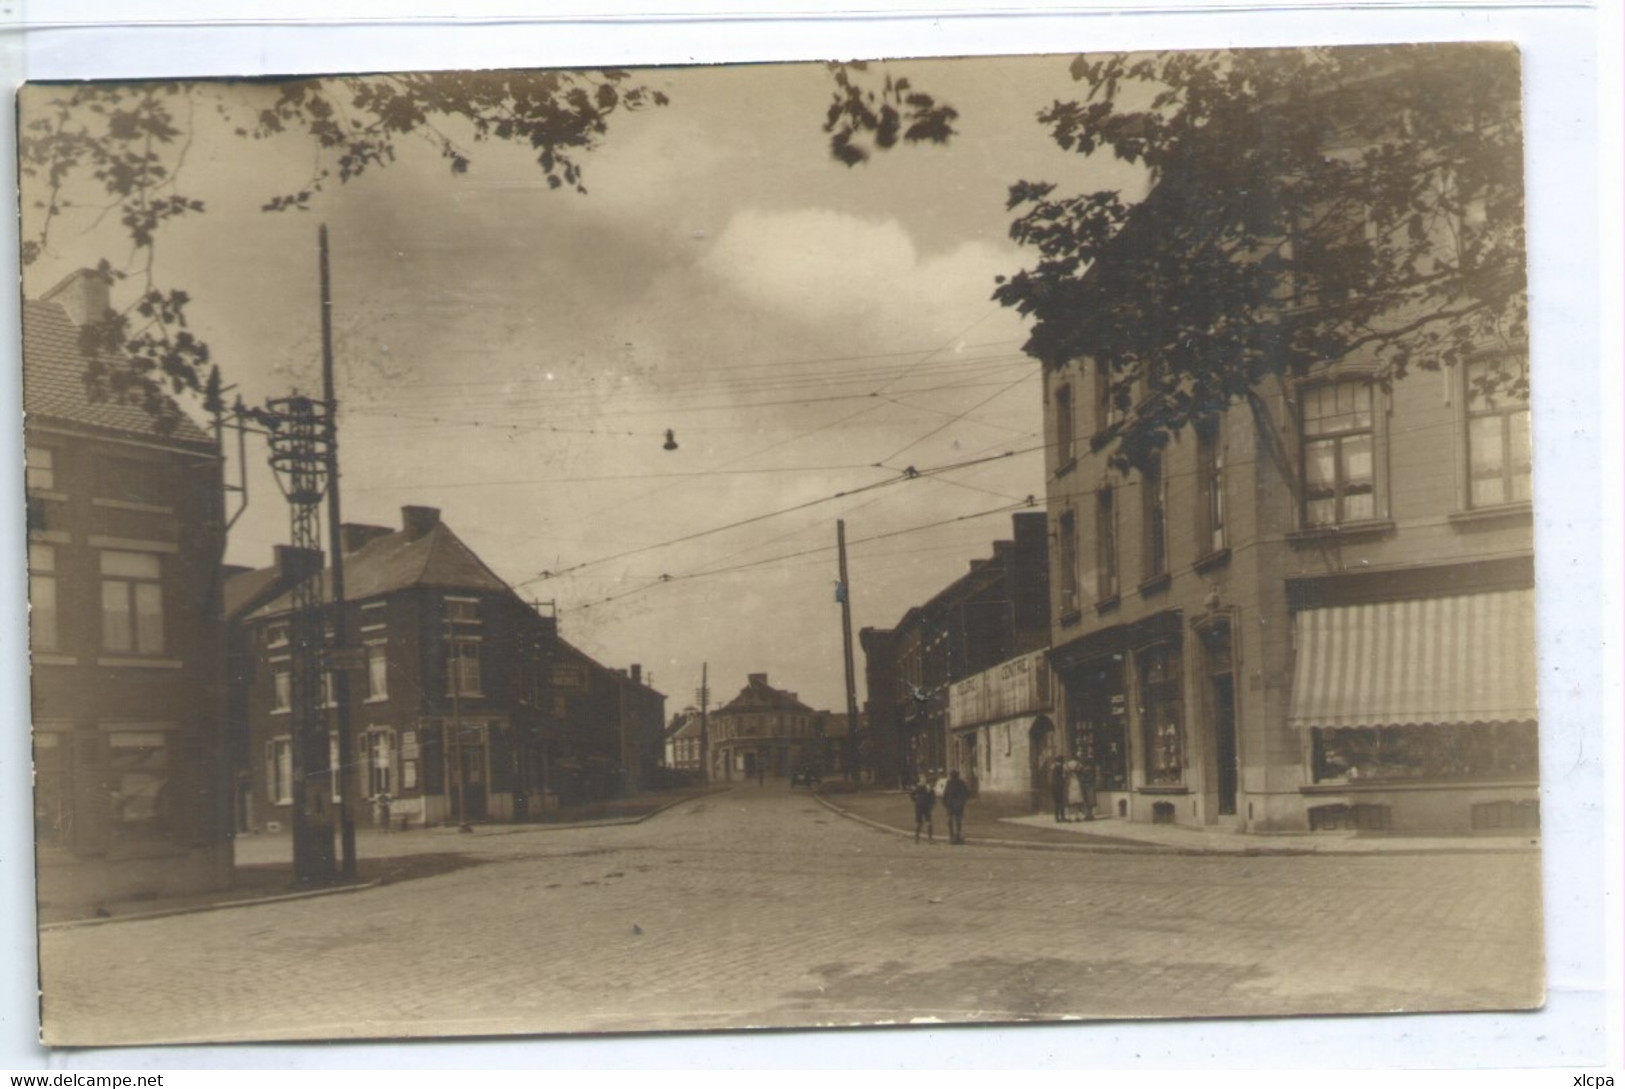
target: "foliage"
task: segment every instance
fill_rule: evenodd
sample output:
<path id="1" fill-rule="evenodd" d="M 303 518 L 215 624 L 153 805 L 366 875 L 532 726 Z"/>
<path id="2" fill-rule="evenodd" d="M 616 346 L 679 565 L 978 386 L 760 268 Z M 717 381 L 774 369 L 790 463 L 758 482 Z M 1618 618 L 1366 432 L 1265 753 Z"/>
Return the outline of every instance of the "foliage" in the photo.
<path id="1" fill-rule="evenodd" d="M 196 110 L 212 101 L 218 114 L 230 120 L 229 99 L 216 92 L 229 84 L 165 81 L 141 83 L 86 83 L 29 86 L 22 97 L 19 163 L 28 233 L 21 247 L 25 267 L 46 252 L 56 222 L 90 192 L 97 220 L 116 214 L 130 243 L 129 257 L 118 265 L 103 259 L 98 269 L 109 278 L 137 280 L 139 290 L 130 306 L 85 330 L 83 348 L 92 362 L 86 377 L 92 395 L 144 403 L 163 420 L 174 411 L 165 392 L 201 391 L 209 370 L 209 348 L 187 328 L 188 293 L 161 284 L 156 257 L 162 227 L 172 220 L 205 212 L 204 202 L 186 196 L 181 188 Z M 430 73 L 275 81 L 272 102 L 234 129 L 243 138 L 268 139 L 291 133 L 312 142 L 316 152 L 311 178 L 298 191 L 268 195 L 264 211 L 306 210 L 328 182 L 347 182 L 394 161 L 400 138 L 427 140 L 458 175 L 468 170 L 471 152 L 448 129 L 466 130 L 472 143 L 491 139 L 529 144 L 548 186 L 586 192 L 577 153 L 594 148 L 614 113 L 667 104 L 664 94 L 633 83 L 625 70 L 608 70 Z"/>
<path id="2" fill-rule="evenodd" d="M 878 90 L 872 88 L 868 65 L 862 62 L 831 63 L 827 65 L 835 86 L 823 130 L 831 134 L 830 151 L 835 159 L 850 167 L 869 161 L 872 149 L 887 150 L 895 146 L 900 139 L 906 143 L 947 143 L 955 133 L 953 125 L 959 113 L 952 107 L 913 87 L 908 78 L 885 75 Z"/>
<path id="3" fill-rule="evenodd" d="M 1452 366 L 1477 353 L 1498 352 L 1508 361 L 1487 380 L 1513 396 L 1528 396 L 1518 61 L 1510 47 L 1451 45 L 1309 50 L 1188 52 L 1076 59 L 1071 72 L 1088 90 L 1082 101 L 1056 102 L 1038 115 L 1062 150 L 1085 155 L 1107 152 L 1147 170 L 1150 192 L 1134 204 L 1115 191 L 1063 196 L 1049 183 L 1019 182 L 1010 189 L 1011 237 L 1039 254 L 1036 265 L 1000 282 L 993 297 L 1034 320 L 1028 352 L 1053 365 L 1086 358 L 1103 370 L 1122 422 L 1096 435 L 1096 449 L 1111 447 L 1116 464 L 1134 464 L 1189 424 L 1256 395 L 1257 384 L 1269 376 L 1299 376 L 1330 360 L 1363 359 L 1386 385 L 1416 367 Z"/>

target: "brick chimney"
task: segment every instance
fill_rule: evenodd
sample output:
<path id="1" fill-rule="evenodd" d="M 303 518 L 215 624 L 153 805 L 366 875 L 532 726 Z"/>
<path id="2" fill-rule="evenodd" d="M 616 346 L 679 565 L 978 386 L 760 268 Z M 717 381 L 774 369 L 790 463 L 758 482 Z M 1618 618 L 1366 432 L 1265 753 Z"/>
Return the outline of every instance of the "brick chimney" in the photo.
<path id="1" fill-rule="evenodd" d="M 340 528 L 341 548 L 346 555 L 356 552 L 370 542 L 384 536 L 391 535 L 394 531 L 390 527 L 356 523 L 343 523 Z"/>
<path id="2" fill-rule="evenodd" d="M 417 540 L 428 534 L 439 524 L 441 511 L 437 508 L 421 506 L 403 506 L 401 510 L 403 531 L 409 540 Z"/>
<path id="3" fill-rule="evenodd" d="M 110 308 L 109 278 L 97 270 L 81 267 L 44 294 L 42 300 L 56 303 L 64 308 L 75 325 L 83 327 L 102 320 Z"/>
<path id="4" fill-rule="evenodd" d="M 754 687 L 767 687 L 768 675 L 765 673 L 752 673 L 748 675 L 748 684 Z"/>

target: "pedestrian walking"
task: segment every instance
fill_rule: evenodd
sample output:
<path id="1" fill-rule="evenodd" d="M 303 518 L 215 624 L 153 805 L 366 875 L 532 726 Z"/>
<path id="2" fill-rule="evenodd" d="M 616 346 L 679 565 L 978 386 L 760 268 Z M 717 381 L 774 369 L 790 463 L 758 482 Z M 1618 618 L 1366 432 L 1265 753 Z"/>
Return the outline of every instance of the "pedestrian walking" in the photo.
<path id="1" fill-rule="evenodd" d="M 1067 822 L 1068 781 L 1063 760 L 1057 755 L 1052 766 L 1051 775 L 1052 798 L 1056 822 Z"/>
<path id="2" fill-rule="evenodd" d="M 948 817 L 948 827 L 951 844 L 964 844 L 963 820 L 966 806 L 971 794 L 970 788 L 957 769 L 949 773 L 943 795 L 943 801 Z"/>
<path id="3" fill-rule="evenodd" d="M 916 825 L 915 830 L 915 842 L 919 841 L 922 826 L 926 831 L 929 840 L 934 840 L 933 814 L 936 802 L 936 796 L 929 782 L 921 781 L 911 791 L 915 812 Z"/>

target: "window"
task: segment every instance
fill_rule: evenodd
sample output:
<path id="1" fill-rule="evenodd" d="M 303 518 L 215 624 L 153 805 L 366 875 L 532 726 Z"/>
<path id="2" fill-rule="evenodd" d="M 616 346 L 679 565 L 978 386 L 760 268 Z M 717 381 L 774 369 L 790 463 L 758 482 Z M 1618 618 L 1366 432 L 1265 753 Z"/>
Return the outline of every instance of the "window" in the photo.
<path id="1" fill-rule="evenodd" d="M 26 446 L 26 488 L 30 491 L 54 491 L 56 486 L 55 477 L 54 451 L 48 447 Z"/>
<path id="2" fill-rule="evenodd" d="M 1168 574 L 1167 521 L 1167 500 L 1166 481 L 1162 471 L 1162 460 L 1159 453 L 1150 457 L 1142 471 L 1141 487 L 1144 528 L 1144 577 L 1149 580 Z"/>
<path id="3" fill-rule="evenodd" d="M 292 680 L 291 673 L 286 669 L 278 669 L 273 674 L 273 712 L 287 712 L 291 707 L 291 688 Z"/>
<path id="4" fill-rule="evenodd" d="M 1506 389 L 1508 377 L 1505 360 L 1484 360 L 1466 365 L 1467 447 L 1470 507 L 1481 508 L 1531 500 L 1530 414 L 1527 399 L 1515 396 Z"/>
<path id="5" fill-rule="evenodd" d="M 293 768 L 291 739 L 278 738 L 266 743 L 267 797 L 272 804 L 284 805 L 292 803 Z"/>
<path id="6" fill-rule="evenodd" d="M 417 789 L 420 752 L 417 732 L 409 730 L 401 733 L 401 789 Z"/>
<path id="7" fill-rule="evenodd" d="M 66 732 L 36 731 L 34 735 L 34 807 L 36 836 L 40 844 L 71 846 L 73 825 L 72 734 Z"/>
<path id="8" fill-rule="evenodd" d="M 102 498 L 120 501 L 153 505 L 165 504 L 168 500 L 163 484 L 163 468 L 160 463 L 141 459 L 104 455 L 97 458 L 97 496 Z"/>
<path id="9" fill-rule="evenodd" d="M 30 645 L 36 650 L 49 650 L 59 647 L 56 568 L 56 550 L 52 545 L 30 544 L 28 552 L 29 560 Z"/>
<path id="10" fill-rule="evenodd" d="M 334 672 L 322 671 L 319 676 L 319 696 L 320 706 L 324 708 L 331 708 L 336 706 L 336 697 L 338 680 Z"/>
<path id="11" fill-rule="evenodd" d="M 1533 779 L 1538 773 L 1538 745 L 1535 723 L 1430 724 L 1417 726 L 1316 728 L 1312 731 L 1313 772 L 1316 781 L 1423 779 Z"/>
<path id="12" fill-rule="evenodd" d="M 145 654 L 158 654 L 164 651 L 164 628 L 160 560 L 156 554 L 119 551 L 103 551 L 100 555 L 102 602 L 102 645 L 106 651 Z"/>
<path id="13" fill-rule="evenodd" d="M 1227 547 L 1224 468 L 1225 455 L 1221 421 L 1213 420 L 1196 425 L 1197 444 L 1198 526 L 1198 551 L 1201 556 L 1214 555 Z"/>
<path id="14" fill-rule="evenodd" d="M 388 694 L 387 644 L 379 642 L 366 644 L 367 686 L 367 701 L 380 701 L 386 699 Z"/>
<path id="15" fill-rule="evenodd" d="M 265 638 L 267 647 L 279 647 L 288 645 L 290 638 L 291 626 L 289 621 L 277 621 L 267 625 L 265 629 Z"/>
<path id="16" fill-rule="evenodd" d="M 1302 393 L 1302 439 L 1305 527 L 1332 526 L 1376 518 L 1375 439 L 1372 384 L 1365 380 L 1349 380 L 1308 387 Z"/>
<path id="17" fill-rule="evenodd" d="M 113 837 L 117 840 L 136 840 L 162 838 L 169 832 L 168 754 L 165 735 L 160 732 L 115 732 L 108 735 L 109 757 L 108 771 Z"/>
<path id="18" fill-rule="evenodd" d="M 1146 756 L 1146 780 L 1149 785 L 1178 785 L 1184 781 L 1183 737 L 1183 704 L 1179 647 L 1173 644 L 1151 648 L 1141 653 L 1139 661 L 1142 723 Z"/>
<path id="19" fill-rule="evenodd" d="M 1098 584 L 1098 595 L 1103 603 L 1116 599 L 1119 594 L 1116 515 L 1114 492 L 1108 485 L 1098 492 L 1096 502 L 1096 537 Z"/>
<path id="20" fill-rule="evenodd" d="M 1076 463 L 1074 406 L 1071 385 L 1063 385 L 1056 389 L 1054 400 L 1056 423 L 1057 472 L 1064 472 Z"/>
<path id="21" fill-rule="evenodd" d="M 1063 617 L 1077 612 L 1080 608 L 1078 578 L 1077 533 L 1075 513 L 1069 509 L 1062 513 L 1060 519 L 1057 563 L 1060 611 Z"/>
<path id="22" fill-rule="evenodd" d="M 447 641 L 447 696 L 479 696 L 481 691 L 480 642 L 473 639 L 455 638 Z"/>
<path id="23" fill-rule="evenodd" d="M 329 766 L 328 771 L 330 783 L 331 800 L 335 803 L 342 802 L 343 777 L 344 767 L 341 761 L 339 739 L 336 733 L 328 733 L 328 750 Z"/>
<path id="24" fill-rule="evenodd" d="M 1102 432 L 1122 422 L 1124 413 L 1113 388 L 1112 378 L 1109 368 L 1104 364 L 1096 363 L 1095 368 L 1094 392 L 1095 398 L 1095 432 Z"/>
<path id="25" fill-rule="evenodd" d="M 448 623 L 457 624 L 476 624 L 480 623 L 478 599 L 447 597 L 444 601 L 444 618 Z"/>

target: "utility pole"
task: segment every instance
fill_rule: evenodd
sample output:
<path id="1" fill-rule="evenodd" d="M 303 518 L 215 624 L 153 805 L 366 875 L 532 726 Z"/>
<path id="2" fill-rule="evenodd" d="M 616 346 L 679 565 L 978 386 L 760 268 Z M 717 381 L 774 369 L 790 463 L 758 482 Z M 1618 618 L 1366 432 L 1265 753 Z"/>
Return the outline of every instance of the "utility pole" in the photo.
<path id="1" fill-rule="evenodd" d="M 845 689 L 848 723 L 846 747 L 843 772 L 850 776 L 852 772 L 851 757 L 856 748 L 856 736 L 858 721 L 855 681 L 854 654 L 850 610 L 850 585 L 848 575 L 845 525 L 844 520 L 837 520 L 839 571 L 839 597 L 842 613 L 842 629 L 845 676 Z"/>
<path id="2" fill-rule="evenodd" d="M 323 397 L 327 405 L 329 436 L 326 450 L 332 590 L 332 618 L 333 642 L 329 657 L 337 666 L 332 670 L 337 738 L 339 800 L 337 808 L 343 876 L 352 879 L 357 875 L 356 834 L 353 805 L 359 793 L 359 778 L 356 774 L 350 716 L 350 680 L 352 669 L 347 653 L 349 647 L 344 576 L 344 563 L 337 434 L 337 420 L 331 314 L 332 306 L 326 224 L 319 227 L 319 256 Z"/>
<path id="3" fill-rule="evenodd" d="M 703 782 L 710 783 L 711 777 L 709 756 L 708 715 L 709 691 L 708 684 L 708 662 L 702 662 L 702 683 L 697 693 L 697 700 L 700 711 L 700 759 Z"/>

